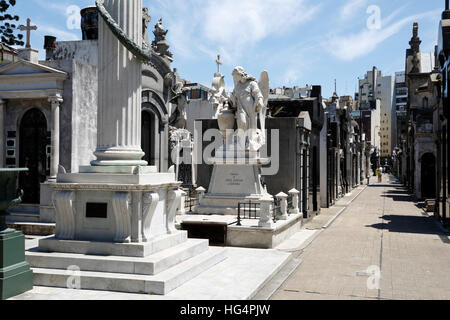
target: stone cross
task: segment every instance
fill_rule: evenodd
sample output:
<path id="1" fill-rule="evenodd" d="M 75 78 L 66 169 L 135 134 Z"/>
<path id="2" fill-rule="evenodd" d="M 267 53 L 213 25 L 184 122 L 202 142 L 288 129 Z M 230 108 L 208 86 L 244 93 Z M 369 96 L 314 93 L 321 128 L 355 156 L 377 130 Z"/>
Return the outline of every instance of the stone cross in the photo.
<path id="1" fill-rule="evenodd" d="M 29 17 L 27 20 L 27 26 L 21 25 L 19 27 L 21 31 L 26 31 L 27 33 L 27 37 L 26 48 L 31 48 L 31 42 L 30 44 L 31 36 L 31 31 L 36 30 L 37 30 L 37 26 L 32 26 L 31 24 L 31 20 Z"/>
<path id="2" fill-rule="evenodd" d="M 216 61 L 218 69 L 218 72 L 216 72 L 220 74 L 221 73 L 220 70 L 221 65 L 223 64 L 220 60 L 221 56 L 219 54 L 218 57 Z"/>

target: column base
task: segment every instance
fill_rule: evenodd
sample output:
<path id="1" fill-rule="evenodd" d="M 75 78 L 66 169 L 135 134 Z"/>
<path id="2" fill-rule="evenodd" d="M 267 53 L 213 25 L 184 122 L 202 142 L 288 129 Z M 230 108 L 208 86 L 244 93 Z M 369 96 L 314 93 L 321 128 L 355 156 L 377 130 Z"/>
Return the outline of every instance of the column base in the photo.
<path id="1" fill-rule="evenodd" d="M 110 147 L 112 148 L 98 149 L 94 154 L 98 159 L 93 161 L 91 163 L 92 166 L 147 166 L 148 162 L 141 159 L 146 155 L 140 148 L 134 148 Z"/>
<path id="2" fill-rule="evenodd" d="M 141 160 L 96 160 L 91 162 L 92 167 L 93 166 L 135 166 L 147 166 L 148 162 Z"/>
<path id="3" fill-rule="evenodd" d="M 14 230 L 12 232 L 0 233 L 0 299 L 3 300 L 16 296 L 32 289 L 33 289 L 33 274 L 28 263 L 25 260 L 25 237 L 21 232 Z"/>

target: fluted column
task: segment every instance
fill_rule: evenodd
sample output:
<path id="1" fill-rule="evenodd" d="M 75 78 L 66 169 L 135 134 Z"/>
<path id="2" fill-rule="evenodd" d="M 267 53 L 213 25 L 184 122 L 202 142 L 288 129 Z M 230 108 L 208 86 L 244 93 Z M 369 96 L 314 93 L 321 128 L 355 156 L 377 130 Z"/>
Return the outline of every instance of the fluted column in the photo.
<path id="1" fill-rule="evenodd" d="M 98 88 L 99 96 L 98 117 L 97 148 L 95 155 L 98 159 L 91 164 L 96 166 L 121 165 L 128 166 L 147 165 L 146 161 L 141 160 L 144 154 L 141 148 L 141 91 L 142 63 L 122 45 L 100 16 L 99 27 L 99 55 Z M 142 47 L 142 0 L 104 0 L 104 6 L 108 12 L 130 39 Z"/>
<path id="2" fill-rule="evenodd" d="M 59 164 L 60 144 L 60 104 L 64 101 L 60 95 L 56 95 L 58 96 L 49 97 L 48 101 L 51 103 L 52 109 L 52 118 L 51 141 L 51 151 L 50 172 L 50 179 L 56 179 L 58 171 Z"/>

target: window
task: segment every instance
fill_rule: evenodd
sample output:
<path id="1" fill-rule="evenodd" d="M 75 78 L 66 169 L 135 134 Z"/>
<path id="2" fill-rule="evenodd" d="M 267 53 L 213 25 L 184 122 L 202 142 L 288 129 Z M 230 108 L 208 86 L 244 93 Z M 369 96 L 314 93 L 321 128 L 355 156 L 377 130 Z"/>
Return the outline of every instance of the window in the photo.
<path id="1" fill-rule="evenodd" d="M 197 99 L 201 99 L 201 90 L 199 89 L 193 89 L 192 91 L 191 89 L 191 94 L 190 99 L 194 100 Z"/>

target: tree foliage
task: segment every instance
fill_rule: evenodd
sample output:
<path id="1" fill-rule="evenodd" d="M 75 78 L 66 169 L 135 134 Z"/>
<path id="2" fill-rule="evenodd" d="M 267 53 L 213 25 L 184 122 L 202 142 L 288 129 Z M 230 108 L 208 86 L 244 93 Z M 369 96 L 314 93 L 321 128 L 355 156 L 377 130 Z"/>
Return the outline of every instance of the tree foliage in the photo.
<path id="1" fill-rule="evenodd" d="M 12 7 L 16 4 L 16 0 L 0 0 L 0 37 L 2 42 L 8 45 L 16 45 L 23 46 L 24 44 L 23 40 L 23 35 L 17 33 L 18 26 L 15 22 L 19 22 L 19 16 L 7 13 L 8 9 Z"/>

